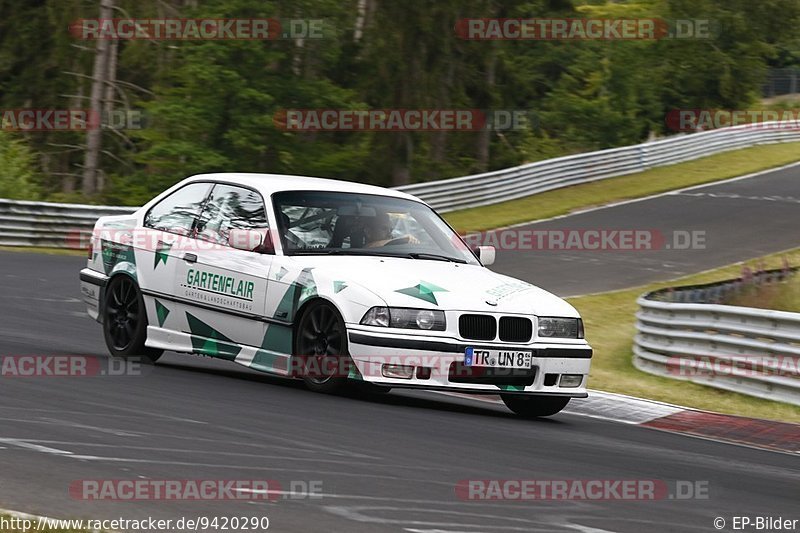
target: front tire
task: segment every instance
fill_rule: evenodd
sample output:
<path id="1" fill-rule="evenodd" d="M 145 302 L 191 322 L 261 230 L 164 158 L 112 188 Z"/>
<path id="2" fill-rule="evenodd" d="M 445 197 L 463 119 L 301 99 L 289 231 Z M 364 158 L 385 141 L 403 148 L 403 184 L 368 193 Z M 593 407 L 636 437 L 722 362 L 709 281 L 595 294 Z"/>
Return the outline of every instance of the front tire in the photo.
<path id="1" fill-rule="evenodd" d="M 106 288 L 103 321 L 104 338 L 111 356 L 128 359 L 140 358 L 147 362 L 155 362 L 163 354 L 163 350 L 146 347 L 145 343 L 147 336 L 147 316 L 143 298 L 135 281 L 126 275 L 120 275 L 113 278 Z"/>
<path id="2" fill-rule="evenodd" d="M 506 406 L 517 415 L 523 418 L 533 418 L 551 416 L 556 414 L 565 408 L 570 401 L 570 397 L 507 394 L 503 394 L 501 397 Z"/>
<path id="3" fill-rule="evenodd" d="M 343 319 L 336 309 L 328 302 L 320 300 L 309 304 L 303 313 L 298 325 L 295 346 L 295 352 L 304 362 L 303 380 L 308 388 L 315 392 L 330 394 L 343 392 L 348 383 L 349 365 L 353 364 L 348 353 L 346 328 Z"/>

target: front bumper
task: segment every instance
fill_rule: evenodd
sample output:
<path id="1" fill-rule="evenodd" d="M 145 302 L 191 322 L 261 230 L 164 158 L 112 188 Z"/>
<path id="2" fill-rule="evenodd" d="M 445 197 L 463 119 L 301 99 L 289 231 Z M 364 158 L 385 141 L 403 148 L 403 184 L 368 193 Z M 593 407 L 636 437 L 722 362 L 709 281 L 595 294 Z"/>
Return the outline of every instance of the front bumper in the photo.
<path id="1" fill-rule="evenodd" d="M 453 390 L 483 394 L 506 392 L 529 393 L 575 397 L 587 397 L 587 382 L 593 349 L 584 341 L 564 343 L 537 342 L 526 344 L 516 344 L 462 340 L 413 334 L 408 335 L 384 332 L 348 324 L 349 353 L 363 379 L 371 383 L 400 388 L 420 388 L 432 390 Z M 467 347 L 494 349 L 533 351 L 532 368 L 520 370 L 488 370 L 463 365 Z M 409 378 L 387 377 L 385 365 L 415 367 Z M 569 387 L 561 385 L 561 375 L 582 375 L 579 385 Z"/>
<path id="2" fill-rule="evenodd" d="M 104 274 L 85 267 L 80 272 L 80 283 L 83 300 L 87 307 L 87 311 L 90 317 L 96 320 L 100 320 L 99 314 L 99 310 L 102 292 L 108 280 L 108 276 Z"/>

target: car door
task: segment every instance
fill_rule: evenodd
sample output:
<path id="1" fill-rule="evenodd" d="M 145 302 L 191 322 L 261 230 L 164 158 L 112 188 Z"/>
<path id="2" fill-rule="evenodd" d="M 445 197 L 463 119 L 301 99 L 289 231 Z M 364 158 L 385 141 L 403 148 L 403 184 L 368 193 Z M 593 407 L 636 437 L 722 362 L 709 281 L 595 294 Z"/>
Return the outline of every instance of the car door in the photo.
<path id="1" fill-rule="evenodd" d="M 264 315 L 268 278 L 273 255 L 236 249 L 228 245 L 228 237 L 231 229 L 246 229 L 268 231 L 268 225 L 263 197 L 257 191 L 238 185 L 215 183 L 194 228 L 194 250 L 184 250 L 176 266 L 174 285 L 181 301 L 194 352 L 248 364 L 262 343 L 266 329 Z"/>
<path id="2" fill-rule="evenodd" d="M 187 349 L 173 333 L 185 330 L 185 319 L 178 310 L 178 296 L 175 284 L 176 269 L 187 246 L 192 247 L 194 227 L 213 184 L 209 182 L 196 182 L 188 184 L 173 192 L 151 207 L 144 217 L 143 226 L 132 238 L 135 245 L 138 281 L 146 304 L 149 326 L 153 330 L 148 333 L 149 340 L 158 342 L 164 348 Z"/>

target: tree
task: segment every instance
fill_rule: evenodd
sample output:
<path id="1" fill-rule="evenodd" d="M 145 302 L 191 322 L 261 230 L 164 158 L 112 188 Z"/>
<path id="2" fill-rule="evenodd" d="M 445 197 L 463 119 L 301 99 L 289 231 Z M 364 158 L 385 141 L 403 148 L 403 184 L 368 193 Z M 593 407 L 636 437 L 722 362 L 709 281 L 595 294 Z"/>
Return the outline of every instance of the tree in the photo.
<path id="1" fill-rule="evenodd" d="M 96 48 L 92 78 L 89 110 L 92 116 L 100 117 L 105 109 L 107 86 L 116 75 L 111 69 L 116 66 L 116 57 L 112 57 L 112 52 L 116 53 L 116 46 L 112 47 L 108 39 L 100 38 L 96 40 Z M 82 193 L 89 198 L 102 189 L 101 185 L 99 164 L 102 142 L 102 124 L 98 124 L 96 128 L 90 128 L 87 133 L 86 149 L 82 180 Z M 99 19 L 104 20 L 111 20 L 114 6 L 114 0 L 101 0 Z"/>
<path id="2" fill-rule="evenodd" d="M 0 132 L 0 198 L 13 199 L 34 200 L 39 199 L 40 192 L 35 180 L 36 174 L 36 159 L 34 154 L 23 139 L 16 138 L 8 133 Z"/>

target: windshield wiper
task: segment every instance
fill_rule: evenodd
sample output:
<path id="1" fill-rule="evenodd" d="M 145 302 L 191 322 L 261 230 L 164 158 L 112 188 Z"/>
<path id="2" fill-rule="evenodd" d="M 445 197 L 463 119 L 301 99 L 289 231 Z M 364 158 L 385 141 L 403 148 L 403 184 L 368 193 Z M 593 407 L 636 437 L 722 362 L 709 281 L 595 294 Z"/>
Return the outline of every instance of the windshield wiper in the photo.
<path id="1" fill-rule="evenodd" d="M 322 248 L 318 249 L 312 249 L 290 249 L 286 252 L 291 255 L 331 255 L 337 251 L 333 249 L 326 249 Z"/>
<path id="2" fill-rule="evenodd" d="M 345 249 L 322 249 L 309 249 L 291 250 L 289 255 L 350 255 L 369 256 L 392 257 L 401 258 L 406 256 L 408 254 L 395 254 L 384 252 L 367 250 Z"/>
<path id="3" fill-rule="evenodd" d="M 307 249 L 291 250 L 289 255 L 346 255 L 369 256 L 419 259 L 424 260 L 433 260 L 466 264 L 467 260 L 442 255 L 420 252 L 395 253 L 383 252 L 379 250 L 357 249 L 341 249 L 337 248 L 331 249 L 319 248 L 321 249 Z"/>
<path id="4" fill-rule="evenodd" d="M 420 252 L 411 252 L 407 254 L 407 255 L 415 259 L 444 261 L 458 263 L 462 264 L 466 264 L 468 262 L 466 260 L 442 255 Z"/>

